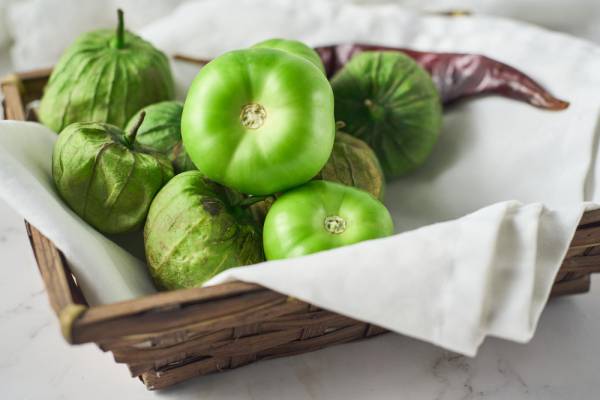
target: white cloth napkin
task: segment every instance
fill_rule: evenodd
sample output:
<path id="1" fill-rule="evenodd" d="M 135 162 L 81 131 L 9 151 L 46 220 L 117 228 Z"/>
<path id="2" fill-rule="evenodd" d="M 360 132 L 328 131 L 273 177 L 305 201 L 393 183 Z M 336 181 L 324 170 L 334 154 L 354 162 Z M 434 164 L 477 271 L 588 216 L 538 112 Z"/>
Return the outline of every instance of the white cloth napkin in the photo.
<path id="1" fill-rule="evenodd" d="M 104 304 L 133 298 L 156 292 L 148 274 L 144 262 L 105 237 L 78 217 L 60 198 L 54 188 L 51 170 L 52 147 L 58 135 L 40 124 L 30 122 L 0 121 L 0 196 L 11 206 L 61 249 L 71 265 L 88 303 L 93 304 Z"/>
<path id="2" fill-rule="evenodd" d="M 565 112 L 546 112 L 515 101 L 495 97 L 462 103 L 446 110 L 443 133 L 428 163 L 414 174 L 390 184 L 385 201 L 393 215 L 399 235 L 304 257 L 229 270 L 212 279 L 210 284 L 236 279 L 254 282 L 348 316 L 388 328 L 472 356 L 487 334 L 521 342 L 531 339 L 553 281 L 584 208 L 598 198 L 595 136 L 600 113 L 600 49 L 586 42 L 511 21 L 478 17 L 455 19 L 417 16 L 390 5 L 371 7 L 298 1 L 282 4 L 274 0 L 245 1 L 209 0 L 187 3 L 140 33 L 166 51 L 207 57 L 272 36 L 294 37 L 312 44 L 359 41 L 429 50 L 483 53 L 524 70 L 572 104 Z M 139 261 L 83 224 L 57 200 L 50 183 L 49 168 L 51 132 L 34 124 L 4 123 L 0 125 L 0 178 L 12 178 L 10 185 L 0 185 L 0 194 L 65 252 L 76 274 L 88 277 L 80 281 L 87 298 L 102 304 L 146 293 L 149 284 Z M 198 68 L 177 63 L 175 69 L 182 94 Z"/>

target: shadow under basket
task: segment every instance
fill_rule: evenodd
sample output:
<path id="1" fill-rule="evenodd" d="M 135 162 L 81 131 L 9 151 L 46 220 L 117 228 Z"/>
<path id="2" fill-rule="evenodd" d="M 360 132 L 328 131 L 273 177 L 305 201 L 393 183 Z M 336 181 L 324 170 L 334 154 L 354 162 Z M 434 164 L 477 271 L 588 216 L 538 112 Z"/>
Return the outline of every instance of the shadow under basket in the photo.
<path id="1" fill-rule="evenodd" d="M 257 285 L 237 282 L 208 287 L 165 292 L 113 304 L 89 307 L 63 255 L 52 242 L 26 221 L 28 235 L 52 307 L 58 317 L 63 335 L 68 342 L 74 344 L 94 342 L 104 351 L 111 351 L 116 361 L 127 364 L 132 376 L 140 378 L 148 389 L 161 389 L 197 376 L 239 367 L 260 360 L 308 352 L 333 345 L 370 337 L 386 332 L 382 328 L 321 309 Z M 550 295 L 557 296 L 588 292 L 590 285 L 590 273 L 600 272 L 600 210 L 584 213 Z M 39 70 L 25 73 L 11 75 L 2 80 L 1 87 L 4 94 L 4 119 L 23 120 L 36 120 L 30 104 L 40 98 L 51 70 Z"/>

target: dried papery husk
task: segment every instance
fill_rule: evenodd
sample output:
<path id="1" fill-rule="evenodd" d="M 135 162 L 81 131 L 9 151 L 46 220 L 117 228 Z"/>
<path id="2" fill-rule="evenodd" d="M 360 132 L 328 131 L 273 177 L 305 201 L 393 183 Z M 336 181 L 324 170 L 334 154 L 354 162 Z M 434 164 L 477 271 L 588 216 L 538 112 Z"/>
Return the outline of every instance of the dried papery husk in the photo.
<path id="1" fill-rule="evenodd" d="M 164 100 L 171 100 L 174 96 L 174 82 L 167 57 L 148 42 L 136 35 L 123 29 L 122 17 L 120 13 L 120 22 L 118 30 L 99 30 L 83 34 L 66 50 L 53 70 L 41 101 L 38 115 L 41 123 L 58 133 L 73 122 L 104 122 L 123 128 L 129 119 L 144 106 Z"/>
<path id="2" fill-rule="evenodd" d="M 146 149 L 160 153 L 166 156 L 172 163 L 176 173 L 180 173 L 189 170 L 197 169 L 187 154 L 181 138 L 181 116 L 183 109 L 183 103 L 176 101 L 165 101 L 146 106 L 132 117 L 127 125 L 126 130 L 129 130 L 136 122 L 141 112 L 145 112 L 146 116 L 138 131 L 136 139 L 137 144 Z"/>
<path id="3" fill-rule="evenodd" d="M 60 135 L 54 146 L 52 161 L 52 173 L 57 191 L 74 212 L 91 225 L 103 233 L 115 234 L 128 232 L 140 228 L 144 222 L 153 198 L 167 181 L 173 177 L 173 169 L 168 159 L 160 154 L 149 152 L 134 146 L 135 131 L 126 134 L 120 129 L 112 125 L 103 123 L 76 123 L 68 126 Z"/>
<path id="4" fill-rule="evenodd" d="M 174 177 L 157 195 L 150 209 L 144 231 L 144 240 L 147 259 L 151 275 L 158 289 L 167 290 L 200 286 L 204 282 L 225 269 L 245 265 L 254 264 L 264 260 L 260 230 L 245 210 L 231 203 L 231 198 L 225 188 L 206 178 L 198 171 L 187 171 Z"/>
<path id="5" fill-rule="evenodd" d="M 333 150 L 329 160 L 320 172 L 315 179 L 319 179 L 336 182 L 355 187 L 366 191 L 370 193 L 375 197 L 382 200 L 385 192 L 385 178 L 379 162 L 376 155 L 367 143 L 339 130 L 336 134 Z"/>
<path id="6" fill-rule="evenodd" d="M 411 58 L 401 53 L 389 52 L 363 52 L 354 57 L 332 78 L 331 83 L 334 91 L 336 119 L 344 122 L 346 132 L 366 142 L 376 153 L 385 175 L 389 179 L 404 175 L 424 163 L 431 152 L 441 130 L 442 118 L 442 108 L 438 92 L 430 76 Z"/>

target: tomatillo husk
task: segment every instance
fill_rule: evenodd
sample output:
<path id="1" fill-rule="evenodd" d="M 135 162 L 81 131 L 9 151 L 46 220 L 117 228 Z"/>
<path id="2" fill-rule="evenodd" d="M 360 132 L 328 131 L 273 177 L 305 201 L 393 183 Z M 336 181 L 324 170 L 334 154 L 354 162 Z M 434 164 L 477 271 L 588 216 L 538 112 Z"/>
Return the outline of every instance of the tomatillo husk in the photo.
<path id="1" fill-rule="evenodd" d="M 197 169 L 187 154 L 181 138 L 181 116 L 183 109 L 183 103 L 176 101 L 164 101 L 147 106 L 142 109 L 132 117 L 127 125 L 126 130 L 130 129 L 136 124 L 141 112 L 145 112 L 146 116 L 142 124 L 139 128 L 136 138 L 136 143 L 146 149 L 160 153 L 166 156 L 172 163 L 176 173 Z"/>
<path id="2" fill-rule="evenodd" d="M 174 175 L 171 164 L 167 158 L 157 153 L 149 152 L 134 145 L 136 127 L 126 135 L 121 129 L 107 123 L 73 123 L 62 131 L 54 146 L 52 161 L 52 173 L 57 191 L 74 212 L 101 232 L 110 234 L 123 233 L 140 228 L 143 224 L 152 200 L 161 187 Z"/>
<path id="3" fill-rule="evenodd" d="M 229 268 L 258 263 L 264 260 L 260 230 L 243 207 L 234 203 L 235 196 L 231 196 L 227 189 L 203 176 L 199 171 L 188 171 L 175 176 L 157 195 L 150 209 L 144 231 L 144 240 L 147 259 L 151 275 L 157 287 L 166 290 L 195 287 L 201 285 L 215 275 Z"/>
<path id="4" fill-rule="evenodd" d="M 332 153 L 328 161 L 315 179 L 319 179 L 329 181 L 336 182 L 361 189 L 367 191 L 380 200 L 383 199 L 385 188 L 385 178 L 379 162 L 373 150 L 364 141 L 343 132 L 337 131 Z"/>
<path id="5" fill-rule="evenodd" d="M 332 78 L 331 83 L 334 91 L 336 120 L 346 123 L 345 132 L 365 141 L 376 153 L 385 175 L 389 179 L 406 174 L 425 162 L 438 138 L 442 122 L 442 109 L 438 92 L 429 74 L 412 59 L 405 54 L 394 52 L 364 52 L 355 56 Z"/>
<path id="6" fill-rule="evenodd" d="M 148 42 L 136 35 L 124 29 L 122 14 L 119 10 L 119 22 L 117 30 L 98 30 L 83 34 L 67 49 L 54 68 L 41 100 L 38 116 L 41 123 L 58 133 L 73 122 L 104 122 L 123 128 L 128 120 L 141 108 L 147 105 L 174 98 L 174 83 L 167 57 Z"/>

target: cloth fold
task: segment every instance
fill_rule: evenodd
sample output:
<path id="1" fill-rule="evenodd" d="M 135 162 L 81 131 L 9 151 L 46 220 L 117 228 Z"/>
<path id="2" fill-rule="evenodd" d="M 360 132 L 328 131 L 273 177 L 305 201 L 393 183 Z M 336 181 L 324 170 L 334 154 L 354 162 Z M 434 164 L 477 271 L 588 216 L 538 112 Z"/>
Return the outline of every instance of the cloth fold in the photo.
<path id="1" fill-rule="evenodd" d="M 214 284 L 237 280 L 257 283 L 324 308 L 404 334 L 428 341 L 455 352 L 473 356 L 485 337 L 490 335 L 521 342 L 530 340 L 547 299 L 554 279 L 585 206 L 548 210 L 540 204 L 523 204 L 512 200 L 495 204 L 459 219 L 432 225 L 386 238 L 337 249 L 304 257 L 227 270 L 207 283 Z"/>
<path id="2" fill-rule="evenodd" d="M 130 253 L 131 246 L 126 250 L 94 229 L 76 215 L 60 198 L 55 190 L 51 170 L 52 150 L 57 134 L 40 124 L 30 122 L 0 121 L 0 195 L 5 201 L 52 241 L 65 255 L 89 304 L 105 304 L 138 297 L 155 292 L 154 286 L 149 276 L 144 262 Z"/>

